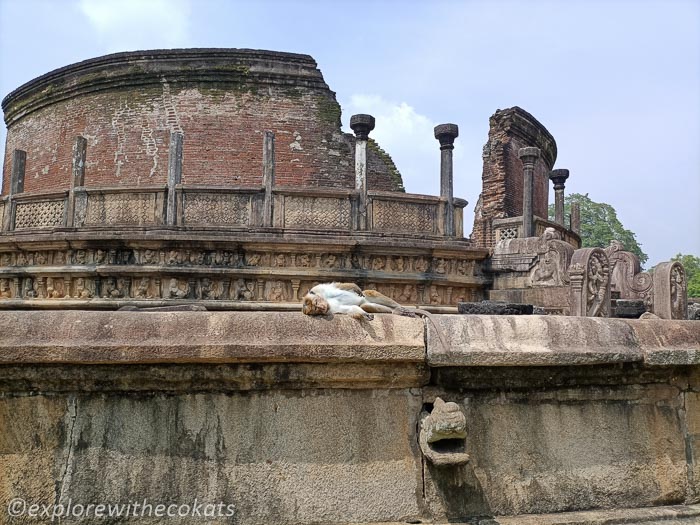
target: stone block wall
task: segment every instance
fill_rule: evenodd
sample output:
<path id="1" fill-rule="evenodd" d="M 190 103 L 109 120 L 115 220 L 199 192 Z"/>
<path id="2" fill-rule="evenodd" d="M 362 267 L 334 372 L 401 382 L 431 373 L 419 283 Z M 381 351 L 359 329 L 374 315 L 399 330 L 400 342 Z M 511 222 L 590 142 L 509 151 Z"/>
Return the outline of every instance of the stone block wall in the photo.
<path id="1" fill-rule="evenodd" d="M 689 321 L 632 321 L 554 317 L 439 316 L 436 322 L 445 335 L 445 346 L 421 320 L 382 315 L 363 323 L 341 315 L 329 320 L 288 313 L 140 312 L 0 312 L 0 425 L 0 508 L 3 513 L 12 497 L 39 503 L 126 502 L 222 502 L 235 508 L 235 524 L 388 523 L 568 524 L 577 523 L 696 523 L 700 515 L 699 454 L 700 325 Z M 422 455 L 419 435 L 427 412 L 435 413 L 438 397 L 452 403 L 464 415 L 466 464 L 439 464 Z M 206 523 L 231 523 L 222 517 Z"/>

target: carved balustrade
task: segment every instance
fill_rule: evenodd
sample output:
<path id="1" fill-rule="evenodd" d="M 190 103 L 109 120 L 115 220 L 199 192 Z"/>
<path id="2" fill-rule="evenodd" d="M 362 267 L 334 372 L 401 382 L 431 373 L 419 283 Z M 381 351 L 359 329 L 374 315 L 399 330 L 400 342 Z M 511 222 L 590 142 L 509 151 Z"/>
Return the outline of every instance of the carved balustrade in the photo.
<path id="1" fill-rule="evenodd" d="M 78 187 L 73 190 L 74 200 L 72 221 L 68 220 L 68 192 L 18 194 L 4 197 L 0 202 L 0 216 L 5 216 L 2 232 L 69 228 L 68 223 L 82 230 L 94 228 L 102 229 L 117 226 L 121 228 L 159 226 L 166 224 L 166 210 L 169 189 L 165 186 L 138 186 L 130 187 L 90 188 Z M 228 230 L 261 226 L 265 224 L 265 188 L 192 185 L 179 184 L 175 187 L 176 217 L 175 227 L 191 227 Z M 270 223 L 275 228 L 294 230 L 338 230 L 351 232 L 360 230 L 357 190 L 275 187 L 271 191 L 272 202 Z M 424 195 L 369 191 L 368 195 L 367 214 L 367 231 L 385 234 L 463 238 L 463 210 L 467 203 L 464 199 L 454 198 L 455 236 L 448 236 L 445 220 L 447 200 L 441 197 Z"/>

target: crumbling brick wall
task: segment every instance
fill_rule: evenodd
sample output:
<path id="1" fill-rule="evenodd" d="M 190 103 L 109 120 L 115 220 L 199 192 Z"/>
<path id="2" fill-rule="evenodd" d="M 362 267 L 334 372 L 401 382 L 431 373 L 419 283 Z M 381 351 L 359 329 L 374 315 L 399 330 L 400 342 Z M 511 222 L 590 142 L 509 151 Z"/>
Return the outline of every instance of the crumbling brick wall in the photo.
<path id="1" fill-rule="evenodd" d="M 491 116 L 488 139 L 483 151 L 482 191 L 475 209 L 475 219 L 471 239 L 478 247 L 492 247 L 495 243 L 492 221 L 496 219 L 521 216 L 523 199 L 523 167 L 518 155 L 519 148 L 532 146 L 540 148 L 541 154 L 535 165 L 533 180 L 533 213 L 540 217 L 547 219 L 549 180 L 548 176 L 555 162 L 557 153 L 556 142 L 546 128 L 527 112 L 517 106 L 504 110 L 498 110 Z"/>
<path id="2" fill-rule="evenodd" d="M 85 178 L 86 187 L 166 184 L 170 132 L 183 133 L 183 184 L 238 185 L 260 185 L 262 180 L 263 133 L 269 129 L 276 134 L 276 185 L 346 188 L 354 187 L 354 138 L 340 131 L 340 107 L 310 56 L 281 53 L 228 50 L 176 50 L 165 52 L 121 53 L 73 65 L 40 77 L 13 92 L 2 102 L 8 129 L 4 167 L 3 194 L 9 191 L 12 151 L 18 148 L 27 152 L 24 192 L 67 189 L 70 185 L 72 150 L 77 135 L 88 139 Z M 370 190 L 404 191 L 400 176 L 387 154 L 370 148 L 368 156 Z"/>

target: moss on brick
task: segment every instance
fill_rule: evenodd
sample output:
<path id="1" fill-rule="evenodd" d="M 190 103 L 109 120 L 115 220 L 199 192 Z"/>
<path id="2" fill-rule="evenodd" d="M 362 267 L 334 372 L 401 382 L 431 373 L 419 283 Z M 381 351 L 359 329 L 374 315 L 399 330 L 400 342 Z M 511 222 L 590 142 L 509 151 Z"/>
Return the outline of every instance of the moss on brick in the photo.
<path id="1" fill-rule="evenodd" d="M 368 140 L 368 148 L 378 156 L 385 165 L 387 169 L 387 174 L 395 184 L 397 191 L 405 192 L 405 188 L 403 184 L 402 177 L 392 158 L 386 151 L 382 149 L 374 139 L 370 137 Z"/>
<path id="2" fill-rule="evenodd" d="M 333 96 L 327 96 L 321 95 L 316 98 L 316 101 L 319 119 L 323 122 L 336 126 L 339 130 L 341 126 L 341 109 L 339 104 Z"/>

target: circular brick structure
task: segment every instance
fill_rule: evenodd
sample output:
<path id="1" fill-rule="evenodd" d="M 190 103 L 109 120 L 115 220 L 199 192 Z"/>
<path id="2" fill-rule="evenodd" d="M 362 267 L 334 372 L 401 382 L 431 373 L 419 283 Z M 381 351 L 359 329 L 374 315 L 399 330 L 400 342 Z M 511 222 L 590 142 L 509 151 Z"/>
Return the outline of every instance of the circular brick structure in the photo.
<path id="1" fill-rule="evenodd" d="M 280 185 L 343 188 L 354 187 L 352 159 L 353 137 L 340 130 L 340 107 L 311 56 L 267 51 L 227 49 L 183 49 L 118 53 L 73 64 L 36 78 L 10 93 L 2 103 L 8 130 L 4 172 L 8 173 L 13 149 L 26 151 L 25 193 L 70 188 L 72 150 L 76 136 L 86 137 L 87 147 L 84 185 L 90 187 L 166 184 L 170 133 L 183 134 L 182 184 L 242 185 L 259 184 L 262 177 L 263 132 L 270 129 L 276 136 L 276 183 Z M 369 189 L 392 191 L 402 191 L 401 177 L 388 156 L 376 147 L 369 150 Z M 9 177 L 5 177 L 3 194 L 9 193 Z"/>

